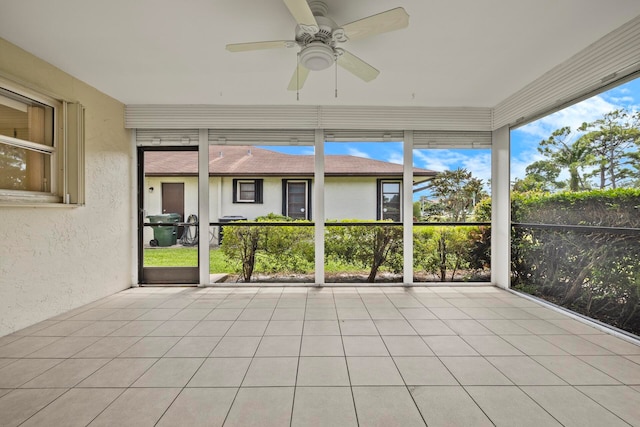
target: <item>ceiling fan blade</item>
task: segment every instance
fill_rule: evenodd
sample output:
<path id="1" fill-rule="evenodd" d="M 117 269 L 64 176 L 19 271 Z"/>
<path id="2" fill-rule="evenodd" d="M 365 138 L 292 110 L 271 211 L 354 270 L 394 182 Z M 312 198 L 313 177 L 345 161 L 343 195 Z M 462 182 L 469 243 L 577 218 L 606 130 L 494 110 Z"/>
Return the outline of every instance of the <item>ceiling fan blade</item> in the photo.
<path id="1" fill-rule="evenodd" d="M 304 65 L 299 64 L 294 72 L 289 84 L 288 89 L 289 91 L 293 91 L 297 90 L 302 89 L 307 78 L 310 72 L 311 71 L 303 66 Z"/>
<path id="2" fill-rule="evenodd" d="M 296 21 L 299 24 L 303 31 L 315 34 L 319 31 L 319 27 L 310 7 L 306 0 L 283 0 L 285 4 Z"/>
<path id="3" fill-rule="evenodd" d="M 228 44 L 226 47 L 227 50 L 231 52 L 238 52 L 259 50 L 281 48 L 289 48 L 297 46 L 296 41 L 282 40 L 276 41 L 270 41 L 254 42 L 244 43 Z"/>
<path id="4" fill-rule="evenodd" d="M 348 39 L 353 40 L 361 39 L 370 36 L 374 35 L 406 28 L 409 22 L 409 16 L 402 6 L 379 14 L 373 15 L 345 25 L 342 27 Z"/>
<path id="5" fill-rule="evenodd" d="M 342 67 L 364 81 L 368 82 L 376 78 L 380 72 L 369 64 L 347 51 L 343 51 L 342 55 L 338 57 L 337 63 Z"/>

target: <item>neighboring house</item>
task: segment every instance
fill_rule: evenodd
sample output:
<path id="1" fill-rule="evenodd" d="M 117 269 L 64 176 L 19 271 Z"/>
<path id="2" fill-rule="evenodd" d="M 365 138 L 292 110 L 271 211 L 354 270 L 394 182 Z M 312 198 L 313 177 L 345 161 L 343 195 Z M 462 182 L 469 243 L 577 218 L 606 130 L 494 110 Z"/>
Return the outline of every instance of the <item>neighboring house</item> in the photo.
<path id="1" fill-rule="evenodd" d="M 313 220 L 313 199 L 314 155 L 292 155 L 252 146 L 219 146 L 211 145 L 209 150 L 210 214 L 212 221 L 227 216 L 243 217 L 251 220 L 270 213 L 280 214 L 297 219 Z M 402 217 L 402 188 L 403 165 L 347 155 L 325 155 L 325 216 L 327 220 L 353 219 L 370 220 L 388 219 L 399 222 Z M 198 211 L 197 153 L 185 151 L 145 152 L 145 207 L 147 216 L 164 212 L 177 212 L 185 219 Z M 414 167 L 414 187 L 434 177 L 436 172 Z"/>

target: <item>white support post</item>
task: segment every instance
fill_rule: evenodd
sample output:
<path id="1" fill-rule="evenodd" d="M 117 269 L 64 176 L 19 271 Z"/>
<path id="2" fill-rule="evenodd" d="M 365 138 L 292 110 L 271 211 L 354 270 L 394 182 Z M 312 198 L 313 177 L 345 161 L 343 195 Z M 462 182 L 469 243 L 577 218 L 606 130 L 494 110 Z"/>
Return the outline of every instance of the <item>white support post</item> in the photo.
<path id="1" fill-rule="evenodd" d="M 132 171 L 130 185 L 130 200 L 132 208 L 131 213 L 132 232 L 130 233 L 131 239 L 130 243 L 132 264 L 131 269 L 131 281 L 132 287 L 138 287 L 139 285 L 138 270 L 140 261 L 138 255 L 138 245 L 142 243 L 138 241 L 138 221 L 139 209 L 144 210 L 144 206 L 138 206 L 138 184 L 137 182 L 138 176 L 136 132 L 135 128 L 131 132 L 131 152 L 130 150 L 131 159 L 130 166 Z"/>
<path id="2" fill-rule="evenodd" d="M 403 156 L 403 250 L 403 257 L 404 261 L 403 268 L 403 281 L 405 285 L 413 285 L 413 142 L 413 131 L 404 131 Z"/>
<path id="3" fill-rule="evenodd" d="M 323 129 L 316 129 L 315 133 L 314 170 L 314 178 L 313 193 L 314 199 L 313 214 L 315 225 L 314 229 L 315 237 L 315 284 L 321 286 L 325 284 L 325 249 L 324 245 L 325 239 L 325 201 L 324 197 L 325 193 L 324 189 L 325 179 L 324 134 Z"/>
<path id="4" fill-rule="evenodd" d="M 491 280 L 494 285 L 506 289 L 510 287 L 511 214 L 510 207 L 510 128 L 506 126 L 492 132 L 492 162 L 491 191 L 492 205 L 491 228 Z"/>
<path id="5" fill-rule="evenodd" d="M 198 223 L 199 221 L 198 232 L 199 286 L 203 287 L 210 284 L 209 239 L 210 208 L 209 207 L 209 154 L 208 133 L 208 129 L 199 129 L 198 167 Z"/>

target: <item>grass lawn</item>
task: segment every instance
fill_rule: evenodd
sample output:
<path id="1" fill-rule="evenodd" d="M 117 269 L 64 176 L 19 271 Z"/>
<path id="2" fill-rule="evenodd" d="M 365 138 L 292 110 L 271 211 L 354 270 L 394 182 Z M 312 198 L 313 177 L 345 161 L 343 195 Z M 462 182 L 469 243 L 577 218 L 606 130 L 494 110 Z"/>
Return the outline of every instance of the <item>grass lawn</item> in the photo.
<path id="1" fill-rule="evenodd" d="M 198 249 L 195 247 L 191 248 L 187 247 L 171 247 L 163 248 L 158 247 L 154 248 L 144 248 L 144 267 L 194 267 L 198 265 Z M 210 273 L 229 273 L 233 270 L 227 264 L 226 258 L 221 250 L 212 249 L 210 252 Z"/>

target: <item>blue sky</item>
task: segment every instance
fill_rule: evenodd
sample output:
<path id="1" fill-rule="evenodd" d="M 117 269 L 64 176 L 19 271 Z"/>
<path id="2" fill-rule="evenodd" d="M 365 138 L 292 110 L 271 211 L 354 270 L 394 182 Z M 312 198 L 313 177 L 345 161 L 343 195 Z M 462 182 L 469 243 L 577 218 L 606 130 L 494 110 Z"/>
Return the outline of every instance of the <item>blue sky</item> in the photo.
<path id="1" fill-rule="evenodd" d="M 537 150 L 540 141 L 549 137 L 553 131 L 567 125 L 575 129 L 585 122 L 589 122 L 602 117 L 606 113 L 622 107 L 632 111 L 640 111 L 640 78 L 632 81 L 511 131 L 511 180 L 524 177 L 526 166 L 541 158 Z M 491 150 L 451 149 L 432 149 L 430 150 L 414 150 L 414 166 L 437 171 L 452 170 L 461 167 L 471 171 L 475 177 L 483 179 L 486 184 L 490 178 L 491 168 Z M 397 163 L 402 163 L 402 143 L 325 143 L 325 154 L 345 154 Z M 266 147 L 274 150 L 298 154 L 313 154 L 313 147 Z"/>

